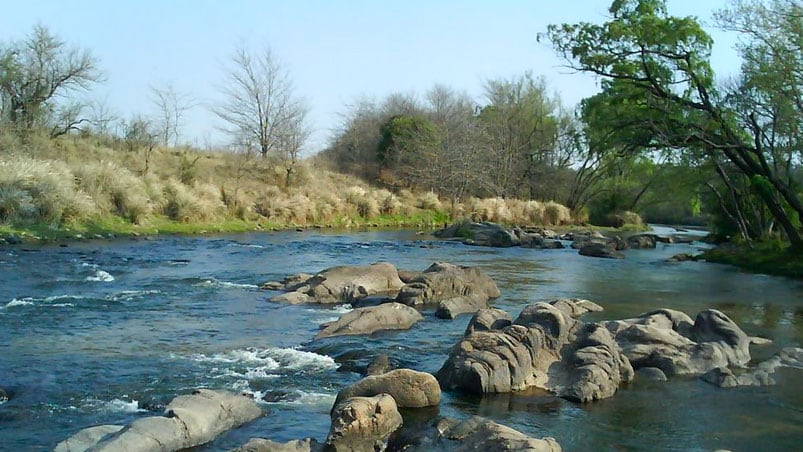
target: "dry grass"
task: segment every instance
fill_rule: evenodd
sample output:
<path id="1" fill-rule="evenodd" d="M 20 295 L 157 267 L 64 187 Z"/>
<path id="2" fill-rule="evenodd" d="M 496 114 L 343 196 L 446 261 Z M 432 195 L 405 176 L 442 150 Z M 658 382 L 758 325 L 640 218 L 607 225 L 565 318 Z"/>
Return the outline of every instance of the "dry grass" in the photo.
<path id="1" fill-rule="evenodd" d="M 92 138 L 63 137 L 57 140 L 34 137 L 24 143 L 0 134 L 0 223 L 26 222 L 58 225 L 109 215 L 137 224 L 148 224 L 154 217 L 163 216 L 181 223 L 210 222 L 237 219 L 286 225 L 304 225 L 363 224 L 376 221 L 381 217 L 419 218 L 424 212 L 444 212 L 454 218 L 468 216 L 475 220 L 505 223 L 557 225 L 572 221 L 569 210 L 554 202 L 525 201 L 496 198 L 482 199 L 472 198 L 463 203 L 445 203 L 433 192 L 415 193 L 405 189 L 394 193 L 386 189 L 372 187 L 355 177 L 331 172 L 315 165 L 314 159 L 298 165 L 293 175 L 294 185 L 285 188 L 285 170 L 270 160 L 224 152 L 206 153 L 184 148 L 163 148 L 131 150 L 124 146 L 109 147 Z"/>

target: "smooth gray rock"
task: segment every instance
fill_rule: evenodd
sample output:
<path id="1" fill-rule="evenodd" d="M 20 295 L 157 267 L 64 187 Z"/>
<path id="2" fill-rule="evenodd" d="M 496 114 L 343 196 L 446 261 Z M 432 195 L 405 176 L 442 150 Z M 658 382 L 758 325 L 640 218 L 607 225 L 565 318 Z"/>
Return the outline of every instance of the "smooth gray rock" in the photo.
<path id="1" fill-rule="evenodd" d="M 354 397 L 343 400 L 334 407 L 331 414 L 332 423 L 326 442 L 327 449 L 336 451 L 367 452 L 373 452 L 377 450 L 383 450 L 389 436 L 401 426 L 403 421 L 393 397 L 387 394 L 380 394 L 373 397 Z"/>
<path id="2" fill-rule="evenodd" d="M 410 306 L 418 306 L 432 304 L 448 299 L 462 296 L 473 297 L 479 300 L 487 300 L 499 297 L 501 293 L 493 280 L 476 267 L 465 267 L 447 263 L 434 263 L 424 271 L 416 276 L 400 290 L 395 301 Z"/>
<path id="3" fill-rule="evenodd" d="M 441 397 L 441 390 L 437 380 L 432 374 L 408 369 L 397 369 L 381 374 L 368 376 L 339 392 L 334 403 L 335 407 L 342 401 L 346 399 L 359 396 L 364 397 L 370 397 L 380 394 L 388 394 L 392 396 L 399 408 L 419 408 L 439 405 Z"/>
<path id="4" fill-rule="evenodd" d="M 462 314 L 475 313 L 481 309 L 487 308 L 488 306 L 487 300 L 483 298 L 471 296 L 459 296 L 440 301 L 436 310 L 435 315 L 440 318 L 447 319 L 453 319 Z"/>
<path id="5" fill-rule="evenodd" d="M 82 452 L 87 450 L 105 438 L 120 431 L 125 426 L 117 425 L 101 425 L 84 429 L 67 439 L 61 442 L 54 448 L 54 452 Z"/>
<path id="6" fill-rule="evenodd" d="M 423 319 L 422 315 L 413 308 L 396 302 L 387 303 L 376 306 L 355 309 L 345 314 L 335 321 L 325 324 L 324 328 L 316 335 L 315 339 L 346 335 L 368 335 L 377 331 L 388 330 L 405 330 L 411 328 L 414 324 Z"/>
<path id="7" fill-rule="evenodd" d="M 98 442 L 87 447 L 94 452 L 139 451 L 175 451 L 192 447 L 209 442 L 221 433 L 249 422 L 263 415 L 261 408 L 251 398 L 227 392 L 199 389 L 190 394 L 177 397 L 166 407 L 164 415 L 140 418 L 115 433 L 97 437 Z M 99 433 L 94 431 L 83 434 L 87 437 L 96 437 Z"/>

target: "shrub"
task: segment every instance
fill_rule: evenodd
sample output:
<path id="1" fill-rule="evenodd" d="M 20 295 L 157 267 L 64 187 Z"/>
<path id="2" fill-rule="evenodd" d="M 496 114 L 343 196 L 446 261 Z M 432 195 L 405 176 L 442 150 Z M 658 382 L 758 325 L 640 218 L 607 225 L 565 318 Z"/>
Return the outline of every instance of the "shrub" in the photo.
<path id="1" fill-rule="evenodd" d="M 427 210 L 442 210 L 442 204 L 440 200 L 435 192 L 429 191 L 418 196 L 417 201 L 417 207 Z"/>
<path id="2" fill-rule="evenodd" d="M 544 204 L 544 223 L 548 225 L 562 225 L 571 222 L 571 211 L 566 207 L 553 201 L 550 201 Z"/>

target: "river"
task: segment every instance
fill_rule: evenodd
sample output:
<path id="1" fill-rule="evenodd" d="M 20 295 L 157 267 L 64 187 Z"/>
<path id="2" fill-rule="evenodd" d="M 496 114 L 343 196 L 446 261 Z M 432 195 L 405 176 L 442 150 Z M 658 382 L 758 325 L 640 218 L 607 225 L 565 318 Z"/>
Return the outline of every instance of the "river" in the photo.
<path id="1" fill-rule="evenodd" d="M 347 233 L 322 230 L 213 236 L 167 236 L 150 239 L 78 242 L 67 245 L 0 247 L 0 383 L 12 396 L 0 406 L 0 450 L 47 450 L 84 427 L 100 424 L 124 423 L 160 412 L 160 405 L 199 386 L 253 393 L 270 414 L 201 447 L 201 451 L 228 450 L 256 436 L 282 441 L 310 436 L 324 441 L 329 425 L 328 414 L 337 391 L 361 378 L 349 369 L 368 364 L 374 355 L 385 352 L 396 365 L 435 373 L 469 322 L 468 314 L 447 322 L 425 312 L 425 320 L 407 331 L 312 341 L 319 324 L 350 310 L 348 305 L 327 306 L 283 305 L 266 301 L 276 292 L 258 291 L 258 284 L 300 272 L 313 273 L 331 266 L 389 261 L 401 269 L 422 270 L 437 260 L 479 267 L 495 279 L 503 295 L 492 303 L 516 316 L 527 303 L 560 297 L 583 297 L 601 304 L 606 310 L 586 317 L 593 320 L 625 318 L 664 306 L 694 315 L 707 307 L 728 313 L 748 334 L 772 338 L 774 345 L 753 348 L 754 359 L 768 357 L 780 347 L 803 345 L 803 282 L 742 272 L 727 266 L 699 262 L 665 263 L 666 257 L 683 252 L 696 252 L 701 244 L 660 244 L 656 250 L 626 250 L 626 259 L 613 261 L 579 256 L 576 250 L 490 249 L 445 242 L 410 231 L 377 231 Z M 621 388 L 613 398 L 580 406 L 536 390 L 481 398 L 446 393 L 439 414 L 463 418 L 477 413 L 533 436 L 553 436 L 567 450 L 795 450 L 803 442 L 803 370 L 781 369 L 776 387 L 718 389 L 696 378 L 676 378 L 664 383 L 636 381 Z"/>

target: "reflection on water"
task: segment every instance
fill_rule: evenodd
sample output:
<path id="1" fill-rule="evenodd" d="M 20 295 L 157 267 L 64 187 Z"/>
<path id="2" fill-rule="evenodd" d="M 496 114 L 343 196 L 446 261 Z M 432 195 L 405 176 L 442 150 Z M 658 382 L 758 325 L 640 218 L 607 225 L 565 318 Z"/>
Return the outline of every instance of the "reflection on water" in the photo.
<path id="1" fill-rule="evenodd" d="M 199 386 L 248 392 L 265 399 L 269 415 L 198 450 L 228 450 L 257 435 L 282 441 L 309 436 L 324 439 L 329 426 L 328 413 L 337 390 L 360 379 L 358 373 L 378 354 L 387 354 L 394 365 L 436 372 L 466 327 L 468 315 L 446 322 L 425 310 L 425 319 L 409 331 L 380 333 L 369 337 L 343 337 L 311 342 L 318 325 L 348 308 L 280 305 L 265 300 L 276 293 L 256 291 L 255 285 L 299 272 L 315 272 L 330 266 L 388 261 L 403 269 L 420 270 L 439 260 L 480 267 L 496 280 L 503 295 L 492 303 L 516 316 L 527 303 L 559 297 L 585 297 L 604 305 L 605 311 L 588 315 L 589 320 L 624 318 L 666 306 L 693 315 L 709 306 L 726 312 L 750 334 L 773 339 L 774 345 L 753 348 L 755 358 L 769 357 L 780 347 L 803 343 L 803 283 L 786 279 L 740 273 L 730 267 L 696 262 L 665 264 L 664 259 L 681 252 L 694 252 L 701 244 L 661 246 L 654 250 L 630 250 L 623 261 L 611 261 L 582 257 L 574 250 L 488 249 L 442 241 L 409 231 L 378 231 L 349 234 L 320 232 L 249 234 L 212 237 L 163 237 L 156 240 L 74 244 L 67 248 L 0 249 L 0 384 L 14 396 L 0 407 L 1 450 L 45 450 L 83 427 L 103 423 L 124 423 L 155 412 L 171 398 Z M 437 414 L 463 417 L 478 413 L 534 436 L 554 436 L 566 450 L 792 450 L 803 440 L 803 371 L 781 369 L 778 387 L 720 390 L 691 377 L 663 383 L 637 381 L 622 388 L 614 398 L 581 406 L 537 390 L 480 397 L 446 393 L 438 410 L 405 413 L 407 428 L 414 429 Z M 100 272 L 114 276 L 112 281 L 92 281 Z"/>

